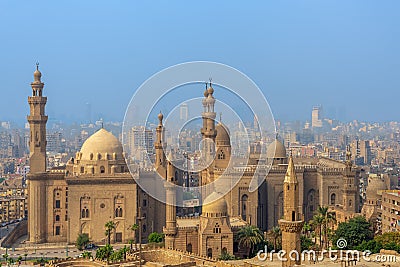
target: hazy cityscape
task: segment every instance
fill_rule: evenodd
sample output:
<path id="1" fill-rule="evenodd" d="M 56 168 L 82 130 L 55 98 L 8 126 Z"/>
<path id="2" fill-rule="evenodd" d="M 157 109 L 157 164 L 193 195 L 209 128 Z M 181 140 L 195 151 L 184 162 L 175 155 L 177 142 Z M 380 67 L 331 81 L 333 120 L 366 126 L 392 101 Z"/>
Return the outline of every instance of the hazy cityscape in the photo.
<path id="1" fill-rule="evenodd" d="M 1 92 L 0 124 L 0 266 L 99 267 L 179 267 L 344 266 L 385 267 L 400 266 L 400 119 L 398 110 L 400 46 L 398 1 L 357 0 L 353 1 L 257 1 L 253 2 L 211 1 L 192 2 L 162 1 L 39 1 L 32 2 L 0 1 Z"/>

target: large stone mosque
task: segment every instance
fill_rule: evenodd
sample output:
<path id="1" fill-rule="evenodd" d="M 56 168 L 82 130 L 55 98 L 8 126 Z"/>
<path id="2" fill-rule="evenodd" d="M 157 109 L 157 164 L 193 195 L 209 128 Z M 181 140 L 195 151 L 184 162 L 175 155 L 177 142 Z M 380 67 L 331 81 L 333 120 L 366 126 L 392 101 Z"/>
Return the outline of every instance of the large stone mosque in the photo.
<path id="1" fill-rule="evenodd" d="M 256 160 L 250 160 L 241 175 L 237 184 L 225 196 L 216 188 L 213 193 L 208 191 L 200 217 L 178 218 L 175 205 L 159 203 L 137 185 L 128 169 L 121 144 L 113 134 L 102 128 L 87 139 L 75 156 L 68 161 L 65 167 L 59 167 L 48 170 L 46 166 L 46 122 L 45 107 L 47 98 L 43 96 L 43 86 L 40 70 L 36 69 L 32 84 L 32 96 L 27 97 L 31 109 L 27 119 L 30 125 L 30 173 L 27 178 L 29 194 L 28 223 L 29 243 L 75 242 L 79 233 L 87 233 L 94 243 L 104 243 L 106 238 L 104 225 L 108 221 L 112 221 L 117 225 L 112 237 L 112 242 L 126 242 L 134 237 L 129 228 L 141 218 L 141 233 L 144 241 L 151 232 L 165 232 L 165 246 L 206 256 L 217 256 L 225 252 L 238 255 L 243 252 L 235 240 L 235 236 L 240 228 L 246 225 L 255 225 L 264 232 L 279 224 L 283 227 L 291 222 L 309 221 L 319 206 L 328 206 L 337 211 L 337 216 L 344 220 L 352 214 L 359 212 L 358 170 L 351 165 L 350 161 L 342 162 L 324 158 L 291 158 L 280 141 L 276 140 L 267 147 L 267 158 L 272 161 L 272 166 L 268 173 L 256 171 Z M 214 97 L 214 90 L 210 84 L 204 93 L 203 125 L 201 132 L 203 138 L 211 138 L 215 143 L 215 158 L 211 164 L 199 173 L 201 186 L 220 179 L 228 180 L 238 173 L 235 168 L 228 166 L 231 155 L 231 144 L 229 130 L 221 123 L 215 124 Z M 183 174 L 171 163 L 173 156 L 165 157 L 164 146 L 164 136 L 163 115 L 159 114 L 156 132 L 154 169 L 138 171 L 138 179 L 144 179 L 152 175 L 160 175 L 166 181 L 165 185 L 167 203 L 175 203 L 177 195 L 172 185 L 181 183 Z M 254 192 L 248 189 L 254 174 L 264 181 Z M 298 245 L 298 233 L 288 233 L 287 237 Z M 256 149 L 251 158 L 257 159 Z"/>

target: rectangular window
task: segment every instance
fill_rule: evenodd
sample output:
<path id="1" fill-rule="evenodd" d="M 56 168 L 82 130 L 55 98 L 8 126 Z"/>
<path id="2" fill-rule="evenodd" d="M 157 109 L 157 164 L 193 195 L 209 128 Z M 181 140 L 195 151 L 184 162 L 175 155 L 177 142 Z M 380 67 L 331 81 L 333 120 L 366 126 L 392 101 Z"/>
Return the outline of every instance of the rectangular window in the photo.
<path id="1" fill-rule="evenodd" d="M 60 206 L 60 200 L 56 200 L 55 203 L 55 208 L 60 208 L 61 204 Z"/>
<path id="2" fill-rule="evenodd" d="M 60 235 L 60 226 L 56 226 L 55 231 L 55 235 Z"/>

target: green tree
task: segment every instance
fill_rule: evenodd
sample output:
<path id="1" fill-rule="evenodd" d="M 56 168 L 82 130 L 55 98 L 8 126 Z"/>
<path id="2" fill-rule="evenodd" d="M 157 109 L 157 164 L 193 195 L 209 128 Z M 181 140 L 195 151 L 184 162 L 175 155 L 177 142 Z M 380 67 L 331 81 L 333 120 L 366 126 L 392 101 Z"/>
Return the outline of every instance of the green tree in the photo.
<path id="1" fill-rule="evenodd" d="M 329 237 L 328 239 L 329 234 L 329 230 L 333 223 L 337 222 L 336 221 L 334 214 L 331 212 L 329 212 L 329 208 L 325 206 L 321 207 L 320 205 L 317 210 L 317 216 L 320 216 L 321 229 L 321 236 L 322 234 L 324 238 L 323 239 L 324 248 L 327 248 L 329 245 Z"/>
<path id="2" fill-rule="evenodd" d="M 111 255 L 113 254 L 113 248 L 110 244 L 106 244 L 108 245 L 99 248 L 96 252 L 96 258 L 102 260 L 109 260 Z"/>
<path id="3" fill-rule="evenodd" d="M 106 228 L 105 234 L 107 237 L 107 242 L 108 240 L 107 244 L 111 244 L 111 235 L 114 230 L 115 230 L 116 226 L 114 222 L 112 221 L 108 221 L 105 225 L 105 230 Z"/>
<path id="4" fill-rule="evenodd" d="M 225 261 L 230 260 L 234 260 L 236 259 L 235 256 L 234 256 L 230 254 L 228 253 L 230 252 L 223 252 L 218 259 L 221 260 Z"/>
<path id="5" fill-rule="evenodd" d="M 382 245 L 383 247 L 391 243 L 396 243 L 394 244 L 400 245 L 400 232 L 387 232 L 380 235 L 378 235 L 374 237 L 374 240 Z"/>
<path id="6" fill-rule="evenodd" d="M 317 243 L 317 236 L 319 239 L 319 245 L 321 248 L 322 242 L 322 233 L 323 217 L 319 214 L 315 214 L 312 219 L 310 223 L 315 232 L 315 243 Z"/>
<path id="7" fill-rule="evenodd" d="M 347 249 L 354 249 L 364 241 L 368 241 L 372 239 L 373 234 L 370 228 L 370 224 L 365 218 L 361 216 L 356 217 L 352 218 L 347 222 L 340 223 L 337 229 L 333 238 L 334 245 L 336 245 L 337 240 L 342 239 L 346 240 L 347 244 Z"/>
<path id="8" fill-rule="evenodd" d="M 163 240 L 163 234 L 158 233 L 156 232 L 152 232 L 154 233 L 149 234 L 148 238 L 148 242 L 153 243 L 161 243 Z"/>
<path id="9" fill-rule="evenodd" d="M 131 230 L 133 233 L 133 241 L 135 244 L 135 250 L 136 248 L 136 241 L 135 243 L 136 237 L 136 232 L 138 229 L 139 225 L 137 224 L 133 224 L 129 226 L 128 230 Z M 131 245 L 131 251 L 132 249 L 132 243 Z"/>
<path id="10" fill-rule="evenodd" d="M 363 241 L 362 243 L 355 247 L 356 250 L 363 251 L 369 250 L 370 251 L 373 253 L 379 253 L 382 248 L 383 248 L 381 243 L 377 242 L 377 241 L 373 239 L 368 241 Z"/>
<path id="11" fill-rule="evenodd" d="M 92 253 L 88 251 L 86 251 L 82 253 L 82 257 L 86 259 L 90 259 L 92 257 Z"/>
<path id="12" fill-rule="evenodd" d="M 244 247 L 247 248 L 247 256 L 249 257 L 251 256 L 253 252 L 253 248 L 258 244 L 264 241 L 263 235 L 262 234 L 260 230 L 256 227 L 252 225 L 248 225 L 248 226 L 243 227 L 238 231 L 237 238 L 239 245 Z"/>
<path id="13" fill-rule="evenodd" d="M 89 238 L 88 234 L 84 233 L 80 234 L 79 234 L 76 241 L 76 247 L 80 250 L 84 249 L 84 248 L 89 242 Z"/>
<path id="14" fill-rule="evenodd" d="M 307 250 L 313 249 L 315 245 L 315 244 L 312 240 L 312 239 L 304 235 L 302 235 L 301 238 L 301 249 L 302 251 Z"/>
<path id="15" fill-rule="evenodd" d="M 281 231 L 279 226 L 276 226 L 274 227 L 270 230 L 268 234 L 272 237 L 273 241 L 273 249 L 276 250 L 277 250 L 278 246 L 278 242 L 280 239 L 282 235 Z"/>

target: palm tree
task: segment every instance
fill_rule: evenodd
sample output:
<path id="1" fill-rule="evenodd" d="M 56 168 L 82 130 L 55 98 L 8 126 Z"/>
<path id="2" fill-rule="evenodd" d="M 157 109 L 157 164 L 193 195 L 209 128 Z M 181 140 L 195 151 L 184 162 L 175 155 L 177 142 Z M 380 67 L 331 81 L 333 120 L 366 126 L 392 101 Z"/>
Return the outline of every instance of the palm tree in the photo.
<path id="1" fill-rule="evenodd" d="M 248 225 L 240 229 L 237 236 L 238 241 L 240 246 L 246 247 L 247 249 L 247 254 L 249 258 L 254 248 L 257 244 L 258 244 L 264 241 L 263 236 L 260 230 L 256 227 L 252 225 Z"/>
<path id="2" fill-rule="evenodd" d="M 328 246 L 329 241 L 328 238 L 328 231 L 330 227 L 329 226 L 336 221 L 334 214 L 331 212 L 329 212 L 329 208 L 325 206 L 326 207 L 318 207 L 317 213 L 322 219 L 321 226 L 322 224 L 322 232 L 324 236 L 324 248 L 327 248 Z"/>
<path id="3" fill-rule="evenodd" d="M 111 242 L 111 234 L 114 229 L 115 231 L 116 226 L 114 222 L 112 221 L 108 221 L 105 225 L 106 230 L 105 235 L 107 236 L 108 244 L 112 243 Z"/>
<path id="4" fill-rule="evenodd" d="M 133 238 L 132 242 L 134 242 L 135 244 L 135 249 L 137 248 L 136 246 L 136 242 L 135 243 L 136 238 L 136 232 L 139 227 L 139 225 L 137 224 L 132 224 L 134 225 L 129 226 L 128 230 L 131 230 L 133 233 Z M 131 251 L 132 249 L 132 243 L 131 245 Z"/>
<path id="5" fill-rule="evenodd" d="M 303 233 L 301 234 L 305 235 L 308 239 L 310 237 L 311 227 L 310 223 L 305 222 L 303 226 L 302 231 Z"/>
<path id="6" fill-rule="evenodd" d="M 269 233 L 272 237 L 274 241 L 274 250 L 278 249 L 277 248 L 277 242 L 279 238 L 280 238 L 282 234 L 279 226 L 276 226 L 272 228 L 269 232 Z"/>
<path id="7" fill-rule="evenodd" d="M 324 218 L 319 214 L 315 214 L 317 215 L 314 215 L 312 220 L 311 221 L 311 225 L 313 226 L 315 233 L 316 231 L 315 239 L 317 239 L 317 235 L 319 238 L 319 246 L 321 246 L 322 242 L 322 228 L 323 220 Z M 316 244 L 316 240 L 315 241 Z"/>

